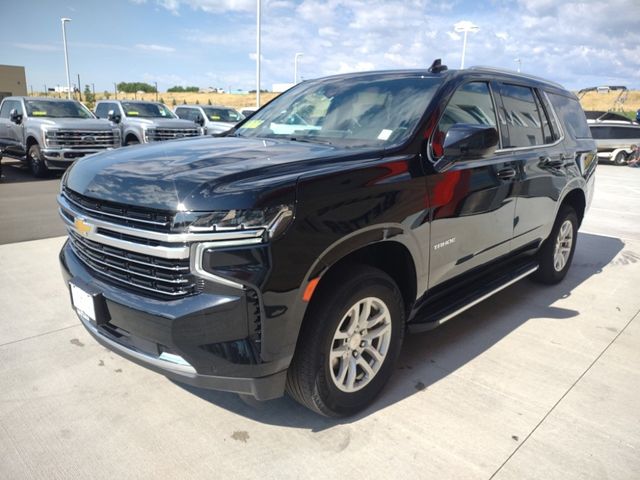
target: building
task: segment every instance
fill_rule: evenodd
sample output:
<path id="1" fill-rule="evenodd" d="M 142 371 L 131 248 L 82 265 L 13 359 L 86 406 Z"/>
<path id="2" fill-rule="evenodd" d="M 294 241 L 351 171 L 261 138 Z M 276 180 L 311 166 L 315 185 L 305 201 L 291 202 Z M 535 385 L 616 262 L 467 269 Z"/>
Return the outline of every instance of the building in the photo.
<path id="1" fill-rule="evenodd" d="M 26 81 L 25 68 L 21 66 L 0 65 L 0 100 L 5 97 L 13 95 L 27 95 L 27 86 Z"/>

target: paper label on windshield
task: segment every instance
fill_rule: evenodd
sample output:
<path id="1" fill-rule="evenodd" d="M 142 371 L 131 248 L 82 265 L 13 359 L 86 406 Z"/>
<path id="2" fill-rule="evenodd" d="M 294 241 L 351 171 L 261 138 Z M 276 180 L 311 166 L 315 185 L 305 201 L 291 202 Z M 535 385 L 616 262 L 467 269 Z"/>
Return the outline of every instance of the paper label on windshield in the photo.
<path id="1" fill-rule="evenodd" d="M 45 111 L 33 111 L 32 114 L 32 116 L 46 116 L 47 114 L 47 112 Z"/>
<path id="2" fill-rule="evenodd" d="M 127 114 L 129 116 L 138 116 L 139 114 L 139 112 L 137 111 L 128 111 Z"/>
<path id="3" fill-rule="evenodd" d="M 220 116 L 218 115 L 211 115 L 210 118 L 212 120 L 220 120 Z"/>
<path id="4" fill-rule="evenodd" d="M 254 119 L 256 120 L 250 120 L 245 123 L 242 127 L 243 128 L 251 129 L 256 128 L 262 124 L 264 122 L 261 120 Z"/>
<path id="5" fill-rule="evenodd" d="M 387 129 L 383 129 L 380 133 L 377 138 L 379 140 L 388 140 L 392 134 L 393 132 L 393 130 Z"/>

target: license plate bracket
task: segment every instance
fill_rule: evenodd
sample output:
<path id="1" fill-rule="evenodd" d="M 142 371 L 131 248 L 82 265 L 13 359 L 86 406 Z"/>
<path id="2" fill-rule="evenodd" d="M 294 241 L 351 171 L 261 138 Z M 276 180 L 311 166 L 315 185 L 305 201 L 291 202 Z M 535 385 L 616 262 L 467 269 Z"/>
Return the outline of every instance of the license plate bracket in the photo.
<path id="1" fill-rule="evenodd" d="M 101 292 L 91 285 L 77 278 L 72 278 L 69 282 L 69 288 L 72 305 L 79 315 L 87 317 L 98 326 L 103 325 L 109 322 L 110 318 L 105 299 Z"/>

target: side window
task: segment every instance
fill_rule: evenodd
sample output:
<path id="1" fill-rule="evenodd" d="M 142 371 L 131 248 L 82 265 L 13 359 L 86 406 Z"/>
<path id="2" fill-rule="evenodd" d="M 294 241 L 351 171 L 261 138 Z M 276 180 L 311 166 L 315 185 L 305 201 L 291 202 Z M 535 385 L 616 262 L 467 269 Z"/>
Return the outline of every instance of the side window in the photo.
<path id="1" fill-rule="evenodd" d="M 550 144 L 554 142 L 560 138 L 560 134 L 554 121 L 553 123 L 549 118 L 553 117 L 547 105 L 543 105 L 539 92 L 536 92 L 535 99 L 537 108 L 540 113 L 541 118 L 544 142 L 546 144 Z"/>
<path id="2" fill-rule="evenodd" d="M 627 127 L 621 126 L 619 127 L 612 127 L 613 133 L 613 138 L 620 139 L 628 139 L 626 140 L 635 139 L 640 139 L 640 128 L 634 127 Z"/>
<path id="3" fill-rule="evenodd" d="M 104 103 L 100 103 L 96 108 L 96 116 L 99 118 L 103 118 L 103 119 L 107 118 L 108 113 L 109 109 L 108 108 L 108 104 Z"/>
<path id="4" fill-rule="evenodd" d="M 553 93 L 547 93 L 554 109 L 558 115 L 565 131 L 574 138 L 590 138 L 590 133 L 584 112 L 577 98 Z"/>
<path id="5" fill-rule="evenodd" d="M 544 115 L 540 111 L 540 104 L 531 88 L 517 85 L 503 84 L 501 87 L 501 94 L 503 102 L 503 113 L 506 119 L 508 132 L 508 144 L 503 148 L 513 148 L 526 147 L 545 144 L 542 119 Z"/>
<path id="6" fill-rule="evenodd" d="M 431 145 L 433 157 L 438 158 L 442 156 L 444 152 L 443 146 L 446 135 L 451 126 L 458 124 L 467 124 L 496 126 L 496 114 L 488 83 L 484 82 L 471 82 L 462 86 L 454 93 L 445 110 L 435 131 Z"/>
<path id="7" fill-rule="evenodd" d="M 16 108 L 14 104 L 17 102 L 11 100 L 7 100 L 2 103 L 2 106 L 0 110 L 0 118 L 6 118 L 6 119 L 10 118 L 10 112 L 12 108 Z"/>
<path id="8" fill-rule="evenodd" d="M 176 115 L 181 119 L 187 119 L 187 109 L 183 108 L 177 108 L 175 111 Z"/>

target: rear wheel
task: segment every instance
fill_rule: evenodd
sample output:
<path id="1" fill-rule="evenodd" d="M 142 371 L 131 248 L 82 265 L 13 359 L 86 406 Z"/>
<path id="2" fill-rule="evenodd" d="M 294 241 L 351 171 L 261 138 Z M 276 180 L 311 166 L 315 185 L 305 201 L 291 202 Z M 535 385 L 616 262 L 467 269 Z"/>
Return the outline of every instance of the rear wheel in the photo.
<path id="1" fill-rule="evenodd" d="M 619 151 L 614 158 L 614 163 L 617 165 L 622 165 L 626 164 L 627 160 L 627 156 L 624 151 Z"/>
<path id="2" fill-rule="evenodd" d="M 46 165 L 39 146 L 36 144 L 34 144 L 29 147 L 27 155 L 28 162 L 29 168 L 32 174 L 36 177 L 41 178 L 46 177 L 49 172 L 49 170 Z"/>
<path id="3" fill-rule="evenodd" d="M 572 207 L 565 205 L 560 210 L 551 233 L 538 252 L 539 264 L 539 268 L 532 277 L 541 283 L 550 284 L 555 284 L 561 281 L 566 275 L 570 267 L 575 250 L 577 237 L 578 225 L 578 220 L 575 211 Z"/>
<path id="4" fill-rule="evenodd" d="M 380 392 L 392 374 L 401 346 L 404 334 L 404 310 L 400 292 L 394 281 L 382 271 L 371 267 L 359 266 L 324 279 L 327 287 L 317 292 L 310 307 L 287 379 L 287 391 L 295 400 L 314 411 L 325 416 L 339 417 L 355 414 L 371 403 Z"/>

